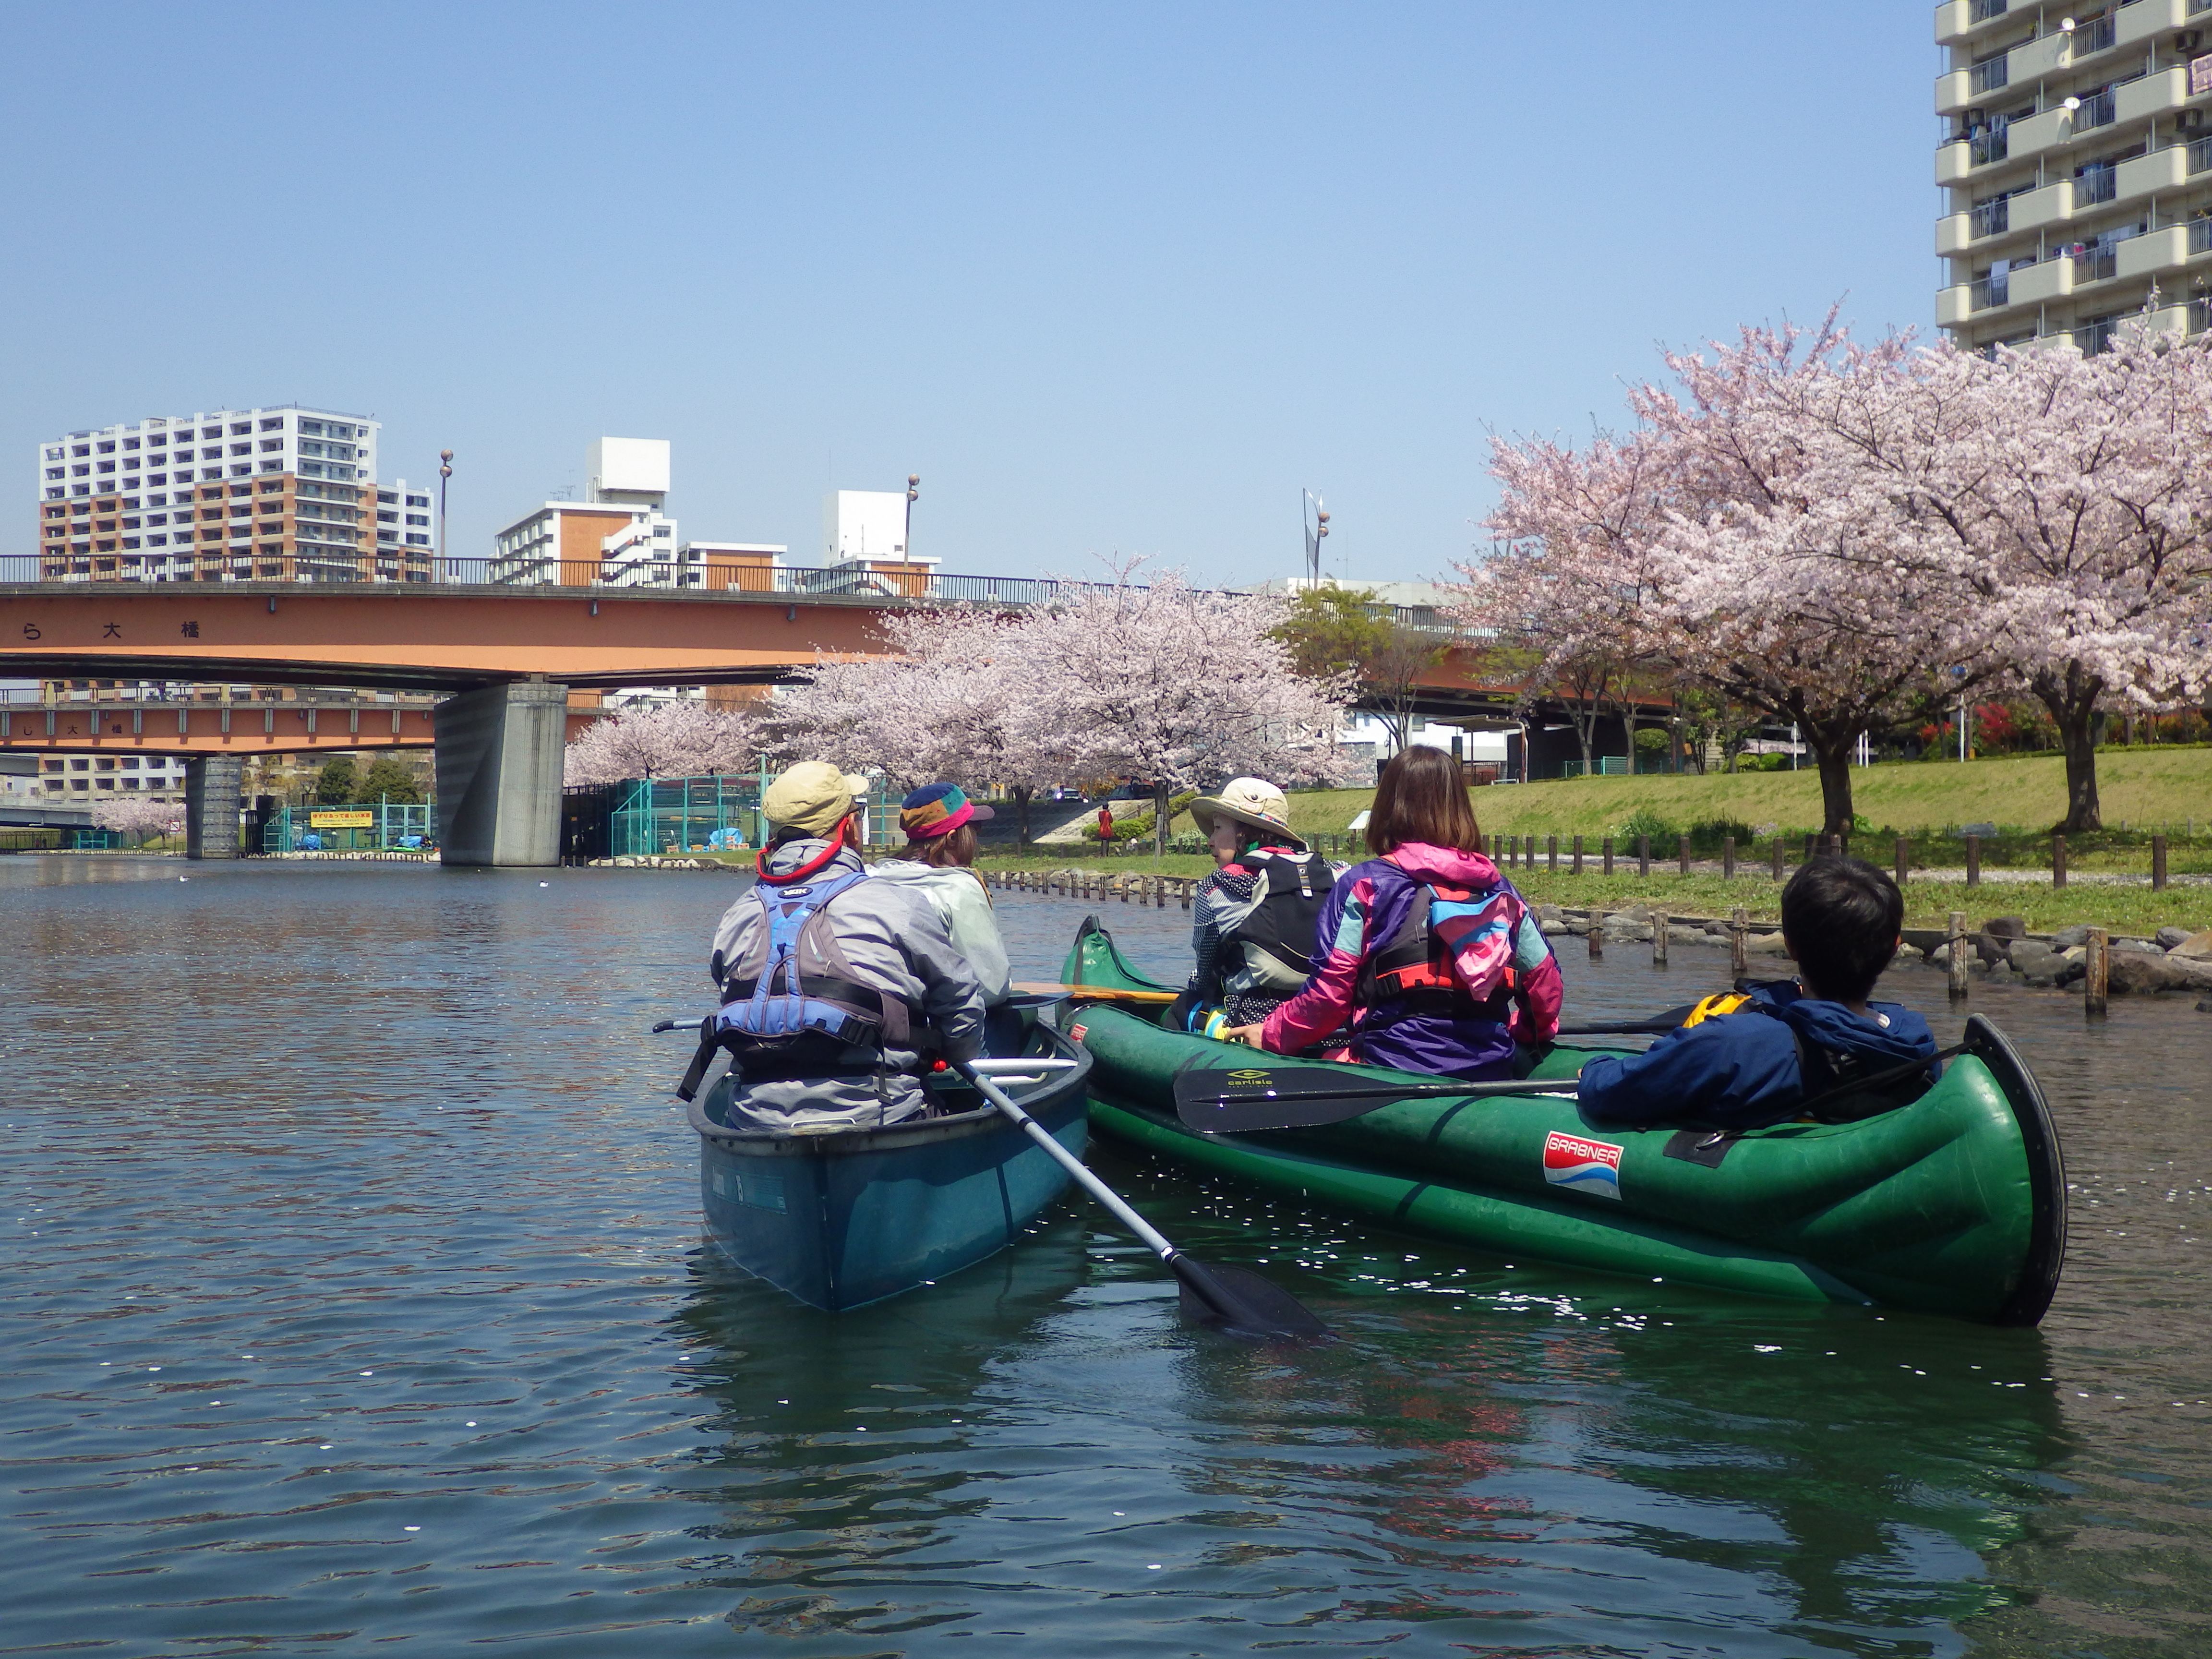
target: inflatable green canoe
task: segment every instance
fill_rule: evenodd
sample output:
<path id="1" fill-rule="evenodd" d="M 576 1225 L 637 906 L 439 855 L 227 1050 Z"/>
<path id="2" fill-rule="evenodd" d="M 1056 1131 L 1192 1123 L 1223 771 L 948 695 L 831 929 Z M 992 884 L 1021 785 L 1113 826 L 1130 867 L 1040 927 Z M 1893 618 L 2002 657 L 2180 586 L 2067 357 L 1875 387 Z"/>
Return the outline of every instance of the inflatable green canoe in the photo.
<path id="1" fill-rule="evenodd" d="M 1231 1136 L 1194 1133 L 1176 1118 L 1171 1089 L 1182 1068 L 1234 1066 L 1250 1052 L 1164 1028 L 1155 1018 L 1079 1000 L 1066 1028 L 1092 1055 L 1091 1120 L 1097 1130 L 1191 1166 L 1352 1211 L 1395 1227 L 1527 1259 L 1732 1291 L 1913 1310 L 2004 1325 L 2034 1325 L 2048 1309 L 2061 1273 L 2066 1235 L 2065 1184 L 2057 1136 L 2039 1086 L 2002 1032 L 1977 1015 L 1967 1024 L 1968 1053 L 1948 1064 L 1942 1081 L 1912 1104 L 1849 1125 L 1788 1124 L 1727 1138 L 1685 1130 L 1614 1130 L 1586 1127 L 1571 1097 L 1412 1098 L 1332 1125 Z M 1079 932 L 1062 977 L 1073 986 L 1163 989 L 1133 970 L 1094 917 Z M 1435 1078 L 1271 1056 L 1269 1069 L 1308 1068 L 1368 1087 L 1395 1079 L 1433 1086 Z M 1535 1078 L 1570 1078 L 1598 1048 L 1558 1045 L 1537 1064 Z"/>

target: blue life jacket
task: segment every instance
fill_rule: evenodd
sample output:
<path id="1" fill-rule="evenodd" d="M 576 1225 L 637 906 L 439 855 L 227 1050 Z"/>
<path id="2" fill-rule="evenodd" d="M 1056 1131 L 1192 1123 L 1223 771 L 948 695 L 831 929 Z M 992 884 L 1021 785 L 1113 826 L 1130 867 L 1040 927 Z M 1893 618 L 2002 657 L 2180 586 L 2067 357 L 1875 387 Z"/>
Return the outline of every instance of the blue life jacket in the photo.
<path id="1" fill-rule="evenodd" d="M 919 1050 L 932 1046 L 933 1033 L 900 995 L 860 981 L 838 945 L 827 914 L 830 902 L 869 876 L 863 870 L 790 887 L 758 884 L 751 894 L 764 911 L 767 926 L 739 963 L 723 964 L 718 954 L 713 968 L 722 986 L 723 1005 L 702 1025 L 700 1048 L 677 1093 L 690 1100 L 715 1052 L 727 1051 L 744 1080 L 757 1081 L 882 1074 L 886 1047 Z"/>

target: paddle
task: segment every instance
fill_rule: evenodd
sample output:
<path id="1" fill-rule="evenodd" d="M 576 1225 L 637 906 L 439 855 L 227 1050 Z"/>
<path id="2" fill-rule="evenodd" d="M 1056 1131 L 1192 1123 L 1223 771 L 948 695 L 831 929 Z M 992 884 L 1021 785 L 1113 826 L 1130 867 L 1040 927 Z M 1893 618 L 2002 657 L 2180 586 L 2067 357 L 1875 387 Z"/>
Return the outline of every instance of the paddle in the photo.
<path id="1" fill-rule="evenodd" d="M 1179 1281 L 1179 1304 L 1186 1317 L 1230 1334 L 1266 1340 L 1316 1342 L 1335 1340 L 1328 1328 L 1295 1298 L 1260 1275 L 1243 1268 L 1200 1263 L 1179 1250 L 971 1062 L 951 1063 L 1000 1111 L 1015 1123 L 1095 1199 L 1158 1255 Z"/>
<path id="2" fill-rule="evenodd" d="M 1164 1006 L 1176 1000 L 1177 992 L 1046 982 L 1016 983 L 1012 988 L 1021 995 L 1052 1000 L 1074 999 L 1092 1001 Z"/>
<path id="3" fill-rule="evenodd" d="M 1579 1088 L 1577 1078 L 1479 1082 L 1441 1080 L 1434 1084 L 1362 1084 L 1304 1067 L 1279 1071 L 1256 1067 L 1229 1069 L 1193 1067 L 1177 1073 L 1173 1091 L 1179 1119 L 1186 1127 L 1205 1133 L 1231 1133 L 1327 1125 L 1359 1115 L 1392 1100 L 1425 1097 L 1476 1099 L 1492 1097 L 1574 1094 Z"/>

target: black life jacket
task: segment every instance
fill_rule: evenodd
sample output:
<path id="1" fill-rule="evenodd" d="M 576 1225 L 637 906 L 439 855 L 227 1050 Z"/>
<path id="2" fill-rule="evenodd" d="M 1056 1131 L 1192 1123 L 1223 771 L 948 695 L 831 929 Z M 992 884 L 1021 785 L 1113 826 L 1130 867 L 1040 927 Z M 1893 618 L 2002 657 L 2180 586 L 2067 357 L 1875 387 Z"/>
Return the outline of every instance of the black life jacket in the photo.
<path id="1" fill-rule="evenodd" d="M 1220 960 L 1224 992 L 1234 994 L 1258 992 L 1291 994 L 1302 988 L 1316 967 L 1311 954 L 1323 908 L 1335 878 L 1328 864 L 1312 854 L 1292 854 L 1256 850 L 1239 856 L 1239 861 L 1259 875 L 1249 898 L 1237 902 L 1218 890 L 1212 903 L 1222 921 Z"/>
<path id="2" fill-rule="evenodd" d="M 1445 933 L 1453 923 L 1480 914 L 1494 902 L 1493 895 L 1421 881 L 1399 927 L 1380 949 L 1369 952 L 1360 969 L 1354 997 L 1363 1009 L 1389 1002 L 1458 1018 L 1482 1017 L 1503 1021 L 1510 1016 L 1511 996 L 1519 977 L 1516 964 L 1520 929 L 1528 919 L 1525 912 L 1514 922 L 1514 946 L 1498 986 L 1486 999 L 1477 1000 L 1459 975 Z"/>

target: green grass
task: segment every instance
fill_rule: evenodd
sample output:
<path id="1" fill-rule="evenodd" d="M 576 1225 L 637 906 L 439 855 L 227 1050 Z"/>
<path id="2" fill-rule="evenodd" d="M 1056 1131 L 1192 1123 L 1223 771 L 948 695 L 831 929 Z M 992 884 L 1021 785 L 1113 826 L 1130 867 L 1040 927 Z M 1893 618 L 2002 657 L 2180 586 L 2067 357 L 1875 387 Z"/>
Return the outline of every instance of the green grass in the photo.
<path id="1" fill-rule="evenodd" d="M 1473 796 L 1486 834 L 1582 834 L 1593 840 L 1613 832 L 1639 810 L 1650 810 L 1684 830 L 1698 821 L 1724 817 L 1802 836 L 1822 822 L 1818 774 L 1809 769 L 1795 772 L 1665 775 L 1559 780 L 1478 790 Z M 2065 812 L 2063 758 L 2039 754 L 1966 762 L 1887 763 L 1853 771 L 1855 809 L 1872 825 L 1906 835 L 1938 833 L 1966 823 L 1989 822 L 2027 834 L 2045 833 Z M 2212 748 L 2141 748 L 2104 750 L 2098 762 L 2100 804 L 2106 825 L 2148 831 L 2171 827 L 2178 836 L 2192 819 L 2199 833 L 2212 830 Z M 1371 800 L 1372 789 L 1304 792 L 1290 796 L 1294 829 L 1340 830 Z"/>

